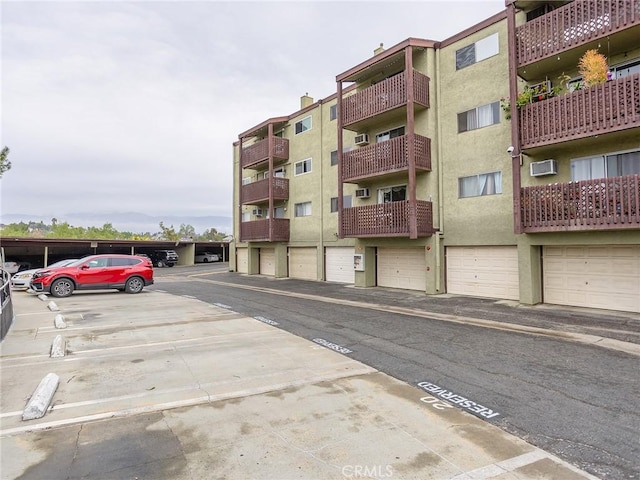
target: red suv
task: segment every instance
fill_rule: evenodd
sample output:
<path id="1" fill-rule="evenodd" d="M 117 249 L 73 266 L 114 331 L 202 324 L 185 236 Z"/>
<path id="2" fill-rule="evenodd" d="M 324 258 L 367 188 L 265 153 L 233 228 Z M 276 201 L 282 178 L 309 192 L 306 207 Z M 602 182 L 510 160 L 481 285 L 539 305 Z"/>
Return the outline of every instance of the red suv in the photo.
<path id="1" fill-rule="evenodd" d="M 30 287 L 37 292 L 47 292 L 56 297 L 68 297 L 77 289 L 116 289 L 130 293 L 140 293 L 145 286 L 153 285 L 153 267 L 149 258 L 132 255 L 104 254 L 85 257 L 66 266 L 39 270 L 33 275 Z"/>

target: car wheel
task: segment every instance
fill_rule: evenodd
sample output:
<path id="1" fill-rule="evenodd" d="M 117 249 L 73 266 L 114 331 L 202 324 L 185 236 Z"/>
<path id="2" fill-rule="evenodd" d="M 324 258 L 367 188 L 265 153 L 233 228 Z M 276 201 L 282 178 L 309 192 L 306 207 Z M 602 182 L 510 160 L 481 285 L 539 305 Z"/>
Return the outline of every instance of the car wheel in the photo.
<path id="1" fill-rule="evenodd" d="M 74 290 L 74 285 L 72 281 L 66 278 L 62 278 L 54 281 L 51 285 L 50 291 L 53 296 L 61 298 L 70 296 Z"/>
<path id="2" fill-rule="evenodd" d="M 168 267 L 173 267 L 174 265 L 175 264 L 172 263 L 168 264 Z"/>
<path id="3" fill-rule="evenodd" d="M 140 293 L 144 286 L 144 281 L 139 277 L 135 276 L 130 278 L 126 281 L 125 288 L 125 292 L 133 294 Z"/>
<path id="4" fill-rule="evenodd" d="M 203 263 L 208 263 L 208 259 L 206 258 L 204 258 L 203 261 Z"/>
<path id="5" fill-rule="evenodd" d="M 157 263 L 157 267 L 160 267 L 161 268 L 165 266 L 164 262 L 161 260 L 160 259 Z"/>

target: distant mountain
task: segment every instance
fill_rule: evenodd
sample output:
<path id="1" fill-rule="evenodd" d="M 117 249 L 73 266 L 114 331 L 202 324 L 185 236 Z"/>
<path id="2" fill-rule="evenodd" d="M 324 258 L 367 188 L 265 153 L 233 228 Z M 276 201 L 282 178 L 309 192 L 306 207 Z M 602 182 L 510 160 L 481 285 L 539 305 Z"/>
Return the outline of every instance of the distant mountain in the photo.
<path id="1" fill-rule="evenodd" d="M 156 216 L 135 212 L 87 213 L 71 213 L 60 215 L 41 215 L 0 213 L 0 223 L 6 224 L 24 222 L 43 222 L 51 225 L 51 219 L 55 217 L 59 223 L 66 222 L 73 226 L 82 227 L 101 227 L 106 223 L 111 223 L 116 230 L 136 233 L 155 233 L 160 231 L 159 225 L 161 221 L 167 227 L 173 226 L 177 232 L 182 224 L 193 226 L 197 234 L 201 234 L 206 230 L 214 228 L 219 232 L 232 235 L 232 218 L 220 216 L 180 216 L 176 215 Z"/>

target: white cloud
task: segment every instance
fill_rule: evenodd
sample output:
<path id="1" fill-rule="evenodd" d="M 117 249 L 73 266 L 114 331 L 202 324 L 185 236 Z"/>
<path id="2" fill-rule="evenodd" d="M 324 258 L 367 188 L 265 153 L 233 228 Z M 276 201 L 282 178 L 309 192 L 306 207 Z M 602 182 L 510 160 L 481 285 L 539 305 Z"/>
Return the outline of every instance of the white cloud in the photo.
<path id="1" fill-rule="evenodd" d="M 232 191 L 232 145 L 238 134 L 270 117 L 290 114 L 299 108 L 299 97 L 307 92 L 316 99 L 331 95 L 336 89 L 335 76 L 370 57 L 381 41 L 388 47 L 409 37 L 442 40 L 504 9 L 504 0 L 453 2 L 3 2 L 2 13 L 2 144 L 10 146 L 13 167 L 2 179 L 2 213 L 42 214 L 47 218 L 65 212 L 138 211 L 149 214 L 231 215 Z"/>

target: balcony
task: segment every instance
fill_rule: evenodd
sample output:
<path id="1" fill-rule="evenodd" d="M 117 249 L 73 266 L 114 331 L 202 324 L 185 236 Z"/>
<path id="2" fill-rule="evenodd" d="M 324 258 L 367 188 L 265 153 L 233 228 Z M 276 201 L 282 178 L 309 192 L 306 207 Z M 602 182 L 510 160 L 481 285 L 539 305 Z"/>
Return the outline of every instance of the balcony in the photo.
<path id="1" fill-rule="evenodd" d="M 405 74 L 403 73 L 390 77 L 342 100 L 342 116 L 343 126 L 347 128 L 362 121 L 402 106 L 407 103 L 407 88 Z M 414 96 L 414 103 L 429 108 L 429 77 L 413 70 Z"/>
<path id="2" fill-rule="evenodd" d="M 408 169 L 409 161 L 409 155 L 408 151 L 410 136 L 404 135 L 389 140 L 353 150 L 343 154 L 342 175 L 344 182 L 354 182 L 361 179 L 373 177 Z M 416 170 L 431 171 L 431 160 L 430 139 L 419 135 L 414 134 L 413 138 L 414 142 Z"/>
<path id="3" fill-rule="evenodd" d="M 524 149 L 584 138 L 636 127 L 640 127 L 640 74 L 635 74 L 598 85 L 523 106 L 518 111 L 521 135 L 521 144 Z"/>
<path id="4" fill-rule="evenodd" d="M 411 210 L 409 201 L 398 201 L 381 204 L 368 205 L 343 209 L 342 218 L 343 236 L 348 237 L 410 237 L 410 220 Z M 432 211 L 432 203 L 427 201 L 417 201 L 415 214 L 417 222 L 418 236 L 423 237 L 434 234 Z"/>
<path id="5" fill-rule="evenodd" d="M 289 180 L 285 178 L 274 177 L 247 184 L 242 186 L 242 204 L 253 204 L 253 205 L 269 201 L 269 187 L 272 183 L 273 199 L 276 200 L 288 200 L 289 196 Z"/>
<path id="6" fill-rule="evenodd" d="M 640 229 L 640 175 L 625 176 L 549 185 L 527 187 L 521 188 L 521 224 L 525 233 L 564 231 L 578 231 Z"/>
<path id="7" fill-rule="evenodd" d="M 240 242 L 254 241 L 277 242 L 281 241 L 285 242 L 289 242 L 289 219 L 276 218 L 272 219 L 264 219 L 240 223 Z"/>
<path id="8" fill-rule="evenodd" d="M 517 61 L 519 66 L 530 64 L 559 54 L 573 48 L 613 35 L 618 32 L 628 29 L 635 24 L 640 25 L 640 3 L 636 1 L 622 0 L 581 0 L 572 2 L 519 26 L 516 30 L 516 51 Z M 634 42 L 637 46 L 637 36 L 635 40 L 629 39 L 623 40 Z"/>
<path id="9" fill-rule="evenodd" d="M 241 158 L 241 168 L 251 168 L 269 160 L 270 155 L 274 158 L 274 164 L 281 163 L 289 159 L 289 143 L 288 139 L 273 136 L 272 139 L 273 144 L 271 153 L 269 150 L 269 139 L 267 138 L 259 141 L 249 146 L 242 149 Z"/>

